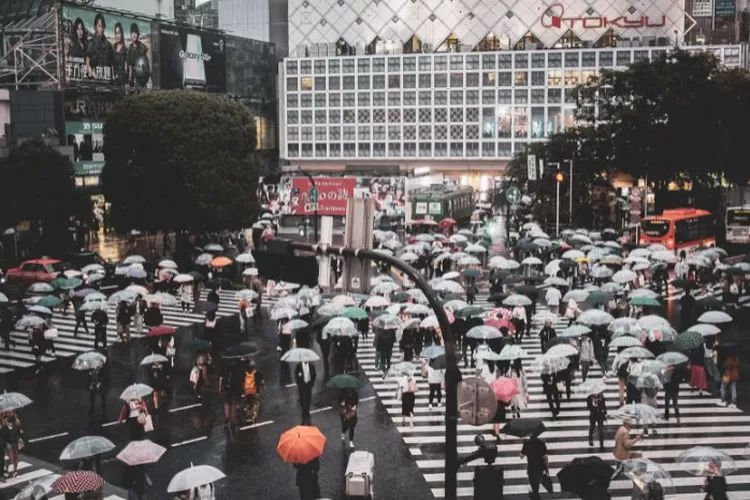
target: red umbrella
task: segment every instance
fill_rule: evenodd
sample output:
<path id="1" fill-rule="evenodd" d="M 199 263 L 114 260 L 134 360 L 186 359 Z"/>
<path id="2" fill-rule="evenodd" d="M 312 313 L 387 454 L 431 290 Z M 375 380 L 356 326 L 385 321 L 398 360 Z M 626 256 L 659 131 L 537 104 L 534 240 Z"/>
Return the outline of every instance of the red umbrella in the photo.
<path id="1" fill-rule="evenodd" d="M 491 385 L 497 399 L 508 404 L 515 396 L 519 394 L 519 389 L 517 380 L 504 377 L 502 377 L 495 380 Z"/>
<path id="2" fill-rule="evenodd" d="M 412 244 L 416 243 L 416 237 L 414 236 L 409 236 L 406 241 L 407 241 L 408 244 Z"/>
<path id="3" fill-rule="evenodd" d="M 444 218 L 439 222 L 438 226 L 442 228 L 445 228 L 450 226 L 454 226 L 457 224 L 455 219 L 451 218 Z"/>
<path id="4" fill-rule="evenodd" d="M 176 328 L 169 326 L 161 326 L 151 329 L 147 334 L 148 337 L 155 337 L 173 335 L 176 333 Z"/>
<path id="5" fill-rule="evenodd" d="M 489 318 L 484 321 L 484 324 L 498 329 L 498 330 L 504 327 L 508 329 L 509 333 L 515 333 L 515 327 L 509 320 L 497 318 Z"/>
<path id="6" fill-rule="evenodd" d="M 93 471 L 83 470 L 69 472 L 57 479 L 52 485 L 52 490 L 56 493 L 82 493 L 100 490 L 106 485 L 106 481 L 100 476 Z"/>

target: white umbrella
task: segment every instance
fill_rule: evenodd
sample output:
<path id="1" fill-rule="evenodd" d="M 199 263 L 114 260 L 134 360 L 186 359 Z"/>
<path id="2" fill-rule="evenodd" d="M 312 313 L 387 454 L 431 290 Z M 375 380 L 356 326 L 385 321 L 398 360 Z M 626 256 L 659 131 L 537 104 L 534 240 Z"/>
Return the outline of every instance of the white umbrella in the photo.
<path id="1" fill-rule="evenodd" d="M 588 291 L 579 289 L 575 289 L 577 290 L 572 290 L 566 293 L 562 301 L 567 302 L 572 300 L 578 303 L 585 301 L 588 297 Z"/>
<path id="2" fill-rule="evenodd" d="M 458 265 L 463 267 L 470 266 L 477 266 L 481 265 L 481 261 L 475 257 L 470 255 L 464 257 L 459 260 L 458 261 Z M 505 261 L 508 262 L 510 261 Z"/>
<path id="3" fill-rule="evenodd" d="M 471 244 L 466 247 L 465 252 L 470 253 L 472 253 L 483 254 L 487 252 L 487 250 L 484 246 L 477 244 Z"/>
<path id="4" fill-rule="evenodd" d="M 574 356 L 578 354 L 579 352 L 577 348 L 574 345 L 561 343 L 554 346 L 547 350 L 544 356 L 549 358 Z"/>
<path id="5" fill-rule="evenodd" d="M 652 253 L 653 253 L 661 251 L 666 251 L 668 250 L 666 246 L 661 244 L 652 244 L 647 247 L 647 250 Z"/>
<path id="6" fill-rule="evenodd" d="M 395 292 L 400 290 L 401 286 L 393 282 L 382 282 L 371 289 L 371 294 L 376 295 L 388 295 Z"/>
<path id="7" fill-rule="evenodd" d="M 614 273 L 610 268 L 603 266 L 596 266 L 591 270 L 590 275 L 592 278 L 599 279 L 606 279 L 611 277 Z"/>
<path id="8" fill-rule="evenodd" d="M 635 346 L 640 346 L 642 345 L 641 341 L 634 337 L 628 335 L 624 335 L 614 339 L 609 345 L 616 348 L 625 347 L 627 348 Z"/>
<path id="9" fill-rule="evenodd" d="M 314 362 L 320 360 L 320 356 L 314 351 L 310 349 L 304 348 L 295 348 L 288 351 L 281 357 L 281 361 L 289 363 L 310 362 Z"/>
<path id="10" fill-rule="evenodd" d="M 352 336 L 357 334 L 357 329 L 355 324 L 350 319 L 341 317 L 331 319 L 324 327 L 322 332 L 330 336 Z"/>
<path id="11" fill-rule="evenodd" d="M 163 259 L 158 263 L 158 267 L 162 268 L 177 269 L 178 265 L 173 260 L 167 259 Z"/>
<path id="12" fill-rule="evenodd" d="M 374 287 L 380 284 L 385 282 L 389 282 L 393 283 L 395 282 L 393 278 L 391 276 L 387 275 L 379 275 L 371 279 L 370 283 L 372 287 Z"/>
<path id="13" fill-rule="evenodd" d="M 585 311 L 579 315 L 576 321 L 581 324 L 589 326 L 603 326 L 608 325 L 616 319 L 608 313 L 597 309 L 591 309 L 586 311 Z"/>
<path id="14" fill-rule="evenodd" d="M 626 404 L 612 414 L 613 417 L 623 420 L 634 421 L 638 423 L 645 424 L 653 423 L 659 421 L 662 417 L 660 412 L 658 409 L 648 405 L 640 403 L 634 403 L 632 404 Z"/>
<path id="15" fill-rule="evenodd" d="M 399 257 L 402 261 L 407 262 L 414 262 L 418 260 L 419 256 L 414 253 L 408 252 L 406 252 Z"/>
<path id="16" fill-rule="evenodd" d="M 629 293 L 630 298 L 643 297 L 649 298 L 656 299 L 660 298 L 659 294 L 652 290 L 647 288 L 638 288 L 633 290 Z"/>
<path id="17" fill-rule="evenodd" d="M 145 384 L 136 383 L 127 387 L 120 395 L 120 399 L 124 401 L 130 401 L 136 399 L 140 399 L 153 393 L 153 388 Z"/>
<path id="18" fill-rule="evenodd" d="M 235 261 L 244 264 L 248 264 L 256 262 L 255 258 L 254 257 L 251 252 L 248 251 L 239 255 L 235 258 Z"/>
<path id="19" fill-rule="evenodd" d="M 206 465 L 192 466 L 176 474 L 171 480 L 167 489 L 167 493 L 174 493 L 192 490 L 201 486 L 211 484 L 226 477 L 222 472 L 214 467 Z"/>
<path id="20" fill-rule="evenodd" d="M 504 361 L 509 361 L 528 357 L 527 353 L 521 346 L 508 344 L 504 346 L 499 356 L 499 360 Z"/>
<path id="21" fill-rule="evenodd" d="M 364 305 L 365 307 L 376 308 L 384 307 L 389 306 L 390 302 L 387 298 L 379 296 L 373 296 L 368 298 Z"/>
<path id="22" fill-rule="evenodd" d="M 504 299 L 502 303 L 507 306 L 515 307 L 518 306 L 527 306 L 532 305 L 533 302 L 527 296 L 518 294 L 513 294 Z"/>
<path id="23" fill-rule="evenodd" d="M 560 263 L 563 262 L 559 259 L 555 259 L 551 261 L 545 266 L 545 267 L 544 271 L 546 275 L 554 276 L 560 269 Z"/>
<path id="24" fill-rule="evenodd" d="M 717 335 L 721 333 L 721 329 L 712 324 L 704 323 L 702 324 L 697 324 L 690 327 L 685 331 L 691 331 L 696 332 L 700 334 L 705 337 Z"/>
<path id="25" fill-rule="evenodd" d="M 485 340 L 499 338 L 503 336 L 499 329 L 490 326 L 484 325 L 480 325 L 471 328 L 466 335 L 469 338 Z"/>
<path id="26" fill-rule="evenodd" d="M 122 262 L 123 265 L 140 264 L 142 264 L 146 262 L 145 258 L 139 255 L 133 255 L 126 257 Z"/>
<path id="27" fill-rule="evenodd" d="M 462 300 L 455 299 L 447 302 L 442 306 L 449 311 L 454 313 L 464 308 L 469 307 L 468 303 Z"/>
<path id="28" fill-rule="evenodd" d="M 662 317 L 657 315 L 646 315 L 638 319 L 638 324 L 646 330 L 656 330 L 665 327 L 669 327 L 670 325 L 669 321 Z"/>
<path id="29" fill-rule="evenodd" d="M 522 260 L 521 264 L 530 266 L 537 265 L 542 265 L 543 261 L 537 257 L 533 256 L 526 258 Z"/>
<path id="30" fill-rule="evenodd" d="M 498 269 L 507 270 L 512 270 L 517 269 L 522 265 L 514 260 L 510 259 L 506 259 L 500 262 L 500 260 L 494 267 Z"/>
<path id="31" fill-rule="evenodd" d="M 137 295 L 145 296 L 149 295 L 149 290 L 144 287 L 140 285 L 131 285 L 127 287 L 124 289 Z"/>
<path id="32" fill-rule="evenodd" d="M 455 271 L 451 271 L 451 272 L 446 273 L 442 276 L 442 280 L 454 280 L 460 278 L 460 273 Z"/>
<path id="33" fill-rule="evenodd" d="M 556 373 L 566 369 L 570 363 L 570 359 L 566 357 L 551 357 L 544 355 L 540 355 L 532 361 L 529 369 L 543 373 Z"/>
<path id="34" fill-rule="evenodd" d="M 668 263 L 673 263 L 677 262 L 677 256 L 674 252 L 667 250 L 666 251 L 662 250 L 663 251 L 657 251 L 652 253 L 650 257 L 653 260 Z"/>
<path id="35" fill-rule="evenodd" d="M 622 284 L 634 281 L 636 277 L 635 273 L 629 270 L 621 270 L 617 272 L 612 276 L 612 281 Z"/>
<path id="36" fill-rule="evenodd" d="M 174 282 L 180 284 L 189 283 L 193 281 L 194 281 L 194 277 L 188 274 L 178 274 L 171 280 Z"/>
<path id="37" fill-rule="evenodd" d="M 721 324 L 733 322 L 733 318 L 728 314 L 722 311 L 707 311 L 698 318 L 698 322 L 702 323 L 717 324 Z"/>
<path id="38" fill-rule="evenodd" d="M 440 292 L 454 294 L 461 294 L 465 292 L 464 287 L 460 284 L 456 282 L 448 280 L 445 280 L 433 286 L 433 290 Z"/>
<path id="39" fill-rule="evenodd" d="M 434 329 L 439 328 L 439 321 L 436 315 L 432 315 L 425 318 L 420 324 L 420 328 L 427 329 Z"/>
<path id="40" fill-rule="evenodd" d="M 556 276 L 552 276 L 544 280 L 544 284 L 557 287 L 564 287 L 568 286 L 568 282 L 564 279 Z"/>
<path id="41" fill-rule="evenodd" d="M 600 394 L 605 391 L 607 387 L 606 380 L 602 379 L 600 380 L 590 379 L 578 385 L 574 388 L 574 393 L 584 395 Z"/>
<path id="42" fill-rule="evenodd" d="M 582 251 L 578 250 L 568 250 L 562 254 L 562 258 L 572 260 L 579 259 L 587 257 L 586 256 Z"/>
<path id="43" fill-rule="evenodd" d="M 352 297 L 348 295 L 339 295 L 331 299 L 331 303 L 339 304 L 345 306 L 355 306 L 358 302 Z"/>
<path id="44" fill-rule="evenodd" d="M 647 259 L 650 258 L 652 252 L 650 250 L 643 248 L 637 248 L 628 253 L 628 257 L 639 258 L 643 258 Z"/>

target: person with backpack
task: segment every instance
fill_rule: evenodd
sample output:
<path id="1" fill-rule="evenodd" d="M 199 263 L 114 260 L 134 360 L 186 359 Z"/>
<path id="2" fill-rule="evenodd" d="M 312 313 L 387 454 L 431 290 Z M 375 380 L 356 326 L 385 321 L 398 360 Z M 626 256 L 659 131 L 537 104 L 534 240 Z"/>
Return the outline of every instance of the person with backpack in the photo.
<path id="1" fill-rule="evenodd" d="M 75 319 L 74 334 L 74 338 L 77 338 L 78 331 L 80 326 L 82 325 L 87 335 L 89 334 L 88 324 L 86 320 L 86 311 L 81 309 L 84 303 L 83 299 L 77 299 L 76 297 L 73 301 Z"/>
<path id="2" fill-rule="evenodd" d="M 232 364 L 226 364 L 219 379 L 219 393 L 223 395 L 224 401 L 225 422 L 230 428 L 237 424 L 237 417 L 236 412 L 240 396 L 243 394 L 244 387 L 243 380 L 246 372 L 247 358 L 242 358 L 238 363 Z"/>
<path id="3" fill-rule="evenodd" d="M 397 398 L 401 399 L 402 405 L 402 426 L 406 425 L 406 419 L 408 416 L 410 428 L 414 426 L 413 420 L 415 400 L 415 396 L 418 389 L 416 380 L 413 374 L 404 374 L 399 383 L 397 394 Z"/>
<path id="4" fill-rule="evenodd" d="M 117 332 L 120 339 L 123 343 L 129 344 L 131 339 L 130 336 L 130 326 L 132 315 L 132 306 L 125 301 L 120 301 L 117 312 Z"/>
<path id="5" fill-rule="evenodd" d="M 260 408 L 260 398 L 265 385 L 264 379 L 261 373 L 257 371 L 255 363 L 251 361 L 245 374 L 243 389 L 245 400 L 245 419 L 247 424 L 251 425 L 256 422 Z"/>
<path id="6" fill-rule="evenodd" d="M 109 319 L 106 311 L 100 309 L 92 312 L 92 320 L 94 323 L 94 350 L 98 350 L 100 341 L 101 342 L 105 351 L 107 348 L 107 327 Z"/>
<path id="7" fill-rule="evenodd" d="M 310 410 L 312 399 L 312 392 L 316 379 L 316 371 L 314 366 L 308 362 L 298 363 L 295 369 L 295 379 L 298 389 L 301 412 L 302 425 L 311 425 L 311 418 Z"/>

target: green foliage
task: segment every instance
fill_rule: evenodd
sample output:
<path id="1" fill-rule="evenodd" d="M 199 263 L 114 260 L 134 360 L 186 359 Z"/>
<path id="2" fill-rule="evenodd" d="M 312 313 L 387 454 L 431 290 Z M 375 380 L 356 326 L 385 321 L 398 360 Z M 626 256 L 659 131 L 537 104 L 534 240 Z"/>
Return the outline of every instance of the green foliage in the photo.
<path id="1" fill-rule="evenodd" d="M 15 225 L 22 221 L 30 221 L 35 227 L 40 225 L 48 232 L 57 232 L 67 228 L 70 215 L 90 217 L 91 211 L 90 202 L 86 197 L 82 198 L 75 186 L 72 162 L 40 139 L 25 141 L 22 145 L 11 149 L 9 157 L 0 163 L 0 227 Z"/>
<path id="2" fill-rule="evenodd" d="M 248 227 L 256 218 L 258 207 L 256 196 L 259 170 L 254 152 L 257 140 L 254 117 L 244 105 L 221 96 L 180 90 L 140 94 L 126 97 L 108 117 L 104 127 L 104 151 L 106 163 L 102 176 L 103 193 L 112 204 L 112 222 L 118 230 L 140 229 L 152 231 L 167 230 L 215 230 Z"/>

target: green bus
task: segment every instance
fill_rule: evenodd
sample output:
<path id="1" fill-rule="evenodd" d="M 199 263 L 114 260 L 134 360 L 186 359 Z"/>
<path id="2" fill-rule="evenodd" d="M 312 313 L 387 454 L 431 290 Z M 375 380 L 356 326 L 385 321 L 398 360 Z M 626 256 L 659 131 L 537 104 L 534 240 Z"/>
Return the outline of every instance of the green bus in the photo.
<path id="1" fill-rule="evenodd" d="M 409 193 L 412 212 L 411 217 L 415 220 L 428 218 L 437 221 L 450 217 L 459 223 L 469 221 L 475 207 L 474 198 L 474 189 L 469 186 L 454 186 L 438 184 L 416 190 Z"/>

